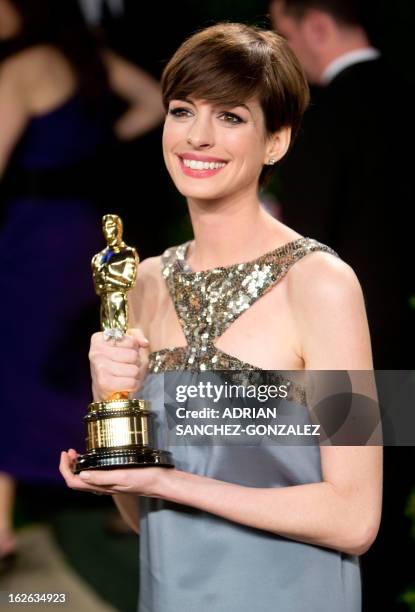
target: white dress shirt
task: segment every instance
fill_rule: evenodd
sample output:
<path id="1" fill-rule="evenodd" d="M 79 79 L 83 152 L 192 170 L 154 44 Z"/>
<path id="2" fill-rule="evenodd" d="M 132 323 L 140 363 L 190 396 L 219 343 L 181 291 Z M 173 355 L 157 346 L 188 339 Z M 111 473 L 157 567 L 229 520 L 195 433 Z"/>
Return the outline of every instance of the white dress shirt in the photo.
<path id="1" fill-rule="evenodd" d="M 354 50 L 341 55 L 331 62 L 324 70 L 321 79 L 321 85 L 327 85 L 341 72 L 352 65 L 366 61 L 374 60 L 380 57 L 381 54 L 379 50 L 373 47 L 367 47 Z"/>
<path id="2" fill-rule="evenodd" d="M 117 17 L 122 15 L 124 8 L 124 0 L 80 0 L 80 7 L 88 24 L 92 26 L 96 26 L 100 24 L 105 4 L 113 16 Z"/>

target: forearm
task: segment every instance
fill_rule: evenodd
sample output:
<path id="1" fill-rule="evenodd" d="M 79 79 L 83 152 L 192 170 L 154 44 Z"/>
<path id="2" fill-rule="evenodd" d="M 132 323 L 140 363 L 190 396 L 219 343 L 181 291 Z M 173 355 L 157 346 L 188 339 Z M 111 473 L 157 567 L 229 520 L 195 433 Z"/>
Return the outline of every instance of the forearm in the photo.
<path id="1" fill-rule="evenodd" d="M 161 496 L 181 504 L 186 504 L 222 517 L 231 521 L 277 534 L 294 540 L 335 549 L 351 554 L 360 554 L 365 535 L 360 533 L 359 513 L 353 508 L 350 501 L 338 493 L 330 483 L 323 482 L 277 488 L 256 488 L 241 486 L 176 470 L 173 477 L 166 480 Z"/>
<path id="2" fill-rule="evenodd" d="M 139 499 L 137 495 L 131 494 L 114 494 L 112 497 L 122 517 L 129 527 L 139 535 L 140 530 L 139 513 Z"/>

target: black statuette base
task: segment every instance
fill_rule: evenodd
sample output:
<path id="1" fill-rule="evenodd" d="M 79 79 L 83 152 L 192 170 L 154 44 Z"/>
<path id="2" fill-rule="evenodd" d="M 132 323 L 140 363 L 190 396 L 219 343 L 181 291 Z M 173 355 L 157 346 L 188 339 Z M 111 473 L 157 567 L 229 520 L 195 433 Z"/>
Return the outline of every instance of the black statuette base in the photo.
<path id="1" fill-rule="evenodd" d="M 99 470 L 121 468 L 154 467 L 160 466 L 161 467 L 174 468 L 174 465 L 171 453 L 167 451 L 150 449 L 145 447 L 130 448 L 122 448 L 118 447 L 117 450 L 108 448 L 90 452 L 78 457 L 74 473 L 77 474 L 85 470 Z"/>

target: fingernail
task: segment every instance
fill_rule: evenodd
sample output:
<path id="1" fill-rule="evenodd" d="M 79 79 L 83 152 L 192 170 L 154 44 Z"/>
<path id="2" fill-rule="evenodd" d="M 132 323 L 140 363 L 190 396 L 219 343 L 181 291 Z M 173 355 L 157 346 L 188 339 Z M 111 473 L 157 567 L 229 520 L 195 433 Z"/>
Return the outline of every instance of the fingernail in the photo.
<path id="1" fill-rule="evenodd" d="M 79 476 L 83 479 L 85 480 L 89 480 L 90 478 L 90 474 L 88 472 L 84 471 L 80 472 Z"/>

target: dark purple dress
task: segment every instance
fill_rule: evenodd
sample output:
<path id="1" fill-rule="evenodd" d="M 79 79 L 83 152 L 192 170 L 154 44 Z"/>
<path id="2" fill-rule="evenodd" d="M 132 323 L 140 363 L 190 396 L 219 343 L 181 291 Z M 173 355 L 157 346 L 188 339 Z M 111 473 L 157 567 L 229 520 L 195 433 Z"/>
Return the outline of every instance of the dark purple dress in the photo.
<path id="1" fill-rule="evenodd" d="M 30 121 L 14 153 L 10 166 L 10 183 L 0 234 L 0 308 L 1 334 L 0 369 L 0 469 L 23 481 L 52 483 L 61 479 L 58 469 L 60 451 L 72 446 L 82 452 L 84 448 L 83 418 L 90 396 L 85 332 L 82 348 L 82 322 L 88 312 L 98 311 L 99 307 L 93 288 L 90 263 L 93 254 L 103 248 L 100 215 L 93 202 L 96 160 L 106 132 L 105 112 L 90 108 L 77 93 L 58 107 Z"/>

